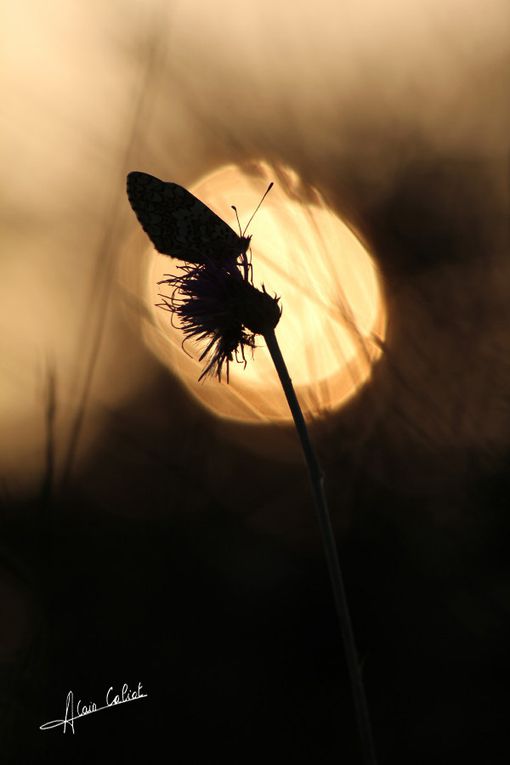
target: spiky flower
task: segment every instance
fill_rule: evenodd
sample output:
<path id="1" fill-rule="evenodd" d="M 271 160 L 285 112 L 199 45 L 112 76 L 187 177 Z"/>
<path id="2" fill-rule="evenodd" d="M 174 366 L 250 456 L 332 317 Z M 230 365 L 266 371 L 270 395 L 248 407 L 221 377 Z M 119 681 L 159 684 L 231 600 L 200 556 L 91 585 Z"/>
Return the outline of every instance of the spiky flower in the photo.
<path id="1" fill-rule="evenodd" d="M 255 336 L 275 328 L 281 316 L 281 310 L 276 297 L 271 297 L 263 287 L 259 290 L 253 286 L 250 276 L 251 268 L 243 256 L 242 267 L 226 268 L 211 260 L 199 265 L 184 265 L 180 267 L 181 274 L 164 280 L 159 284 L 167 284 L 172 290 L 170 296 L 161 295 L 163 301 L 158 305 L 176 316 L 186 338 L 207 343 L 198 360 L 206 360 L 206 364 L 200 376 L 200 380 L 209 374 L 214 374 L 220 382 L 225 367 L 227 383 L 229 379 L 229 365 L 234 359 L 246 366 L 246 347 L 252 351 L 255 347 Z"/>

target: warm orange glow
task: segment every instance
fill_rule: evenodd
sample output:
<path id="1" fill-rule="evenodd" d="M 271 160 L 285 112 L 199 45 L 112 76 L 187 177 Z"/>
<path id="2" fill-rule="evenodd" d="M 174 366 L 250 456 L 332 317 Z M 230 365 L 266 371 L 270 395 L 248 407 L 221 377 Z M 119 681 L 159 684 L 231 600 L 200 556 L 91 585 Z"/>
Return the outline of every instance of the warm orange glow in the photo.
<path id="1" fill-rule="evenodd" d="M 235 216 L 230 206 L 234 201 L 241 215 L 241 225 L 249 219 L 269 181 L 274 179 L 275 185 L 251 224 L 255 286 L 264 284 L 269 291 L 281 297 L 283 316 L 277 328 L 277 336 L 306 414 L 316 417 L 341 406 L 367 379 L 380 351 L 372 338 L 384 336 L 385 315 L 376 267 L 360 240 L 324 203 L 319 194 L 310 190 L 314 202 L 301 201 L 299 178 L 289 170 L 275 170 L 260 162 L 252 175 L 233 165 L 222 168 L 196 183 L 190 190 L 235 228 Z M 266 347 L 259 347 L 246 366 L 231 364 L 230 385 L 219 384 L 215 378 L 198 383 L 200 350 L 188 342 L 186 350 L 195 357 L 191 359 L 181 348 L 182 333 L 171 326 L 168 313 L 153 308 L 153 322 L 144 324 L 145 339 L 161 360 L 179 375 L 199 401 L 222 417 L 244 421 L 284 420 L 289 418 L 288 409 Z M 176 273 L 178 262 L 154 252 L 147 279 L 147 300 L 151 304 L 157 303 L 157 283 L 165 273 Z"/>
<path id="2" fill-rule="evenodd" d="M 146 311 L 144 333 L 151 348 L 211 408 L 230 417 L 265 420 L 288 416 L 280 392 L 265 392 L 261 382 L 275 379 L 261 347 L 246 371 L 233 369 L 233 384 L 197 383 L 200 368 L 185 356 L 164 312 L 155 310 L 158 279 L 173 266 L 171 258 L 154 258 L 124 194 L 126 172 L 139 169 L 186 186 L 210 169 L 244 157 L 269 156 L 287 161 L 343 196 L 381 249 L 379 254 L 393 269 L 391 358 L 373 396 L 397 445 L 411 441 L 506 450 L 508 389 L 509 299 L 507 154 L 509 130 L 507 0 L 493 0 L 482 7 L 474 0 L 332 2 L 303 3 L 260 0 L 256 3 L 138 0 L 115 3 L 75 3 L 53 0 L 49 14 L 45 2 L 4 3 L 2 61 L 2 195 L 0 279 L 0 488 L 15 495 L 40 486 L 45 467 L 48 375 L 56 376 L 56 462 L 65 460 L 71 428 L 87 378 L 91 380 L 76 464 L 109 432 L 111 411 L 158 404 L 151 381 L 155 369 L 139 336 L 138 316 Z M 276 185 L 252 224 L 255 279 L 281 295 L 285 314 L 277 332 L 302 402 L 315 414 L 341 405 L 362 384 L 377 354 L 369 333 L 384 334 L 384 309 L 377 308 L 377 276 L 368 264 L 365 277 L 353 269 L 370 262 L 360 245 L 320 200 L 298 195 L 290 204 L 282 177 L 270 173 Z M 234 226 L 233 203 L 246 222 L 265 188 L 265 179 L 224 174 L 194 191 Z M 464 256 L 439 264 L 434 251 L 417 270 L 397 272 L 408 247 L 412 258 L 444 231 L 445 240 L 480 237 L 480 259 Z M 342 307 L 348 303 L 356 315 L 360 336 L 342 325 Z M 447 330 L 434 314 L 452 303 Z M 361 284 L 374 313 L 363 319 Z M 223 430 L 236 430 L 235 420 L 216 420 Z M 422 396 L 438 409 L 424 417 Z M 420 191 L 417 199 L 405 206 L 408 188 Z M 422 211 L 432 214 L 432 237 Z M 311 316 L 315 326 L 302 338 Z"/>

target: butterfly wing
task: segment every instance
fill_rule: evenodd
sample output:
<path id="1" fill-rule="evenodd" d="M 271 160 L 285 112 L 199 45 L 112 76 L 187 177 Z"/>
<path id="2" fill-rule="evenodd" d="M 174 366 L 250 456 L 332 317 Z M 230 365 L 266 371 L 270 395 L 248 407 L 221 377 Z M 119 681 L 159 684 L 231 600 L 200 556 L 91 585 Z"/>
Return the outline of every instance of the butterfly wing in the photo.
<path id="1" fill-rule="evenodd" d="M 129 201 L 142 227 L 160 253 L 186 261 L 199 264 L 204 262 L 204 256 L 216 260 L 235 261 L 240 254 L 246 252 L 250 239 L 238 236 L 233 229 L 197 198 L 181 186 L 171 182 L 164 182 L 153 176 L 142 172 L 131 172 L 127 177 L 127 192 Z"/>

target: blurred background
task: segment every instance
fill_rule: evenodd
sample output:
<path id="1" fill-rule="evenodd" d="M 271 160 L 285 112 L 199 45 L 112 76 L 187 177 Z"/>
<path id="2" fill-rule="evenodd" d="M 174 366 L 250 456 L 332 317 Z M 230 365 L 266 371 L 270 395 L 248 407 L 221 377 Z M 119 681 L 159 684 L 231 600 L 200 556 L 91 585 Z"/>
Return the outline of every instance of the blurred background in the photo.
<path id="1" fill-rule="evenodd" d="M 3 762 L 15 763 L 160 761 L 161 746 L 168 761 L 283 762 L 360 762 L 353 711 L 334 609 L 303 465 L 290 426 L 253 406 L 256 423 L 226 419 L 205 408 L 146 337 L 154 318 L 150 291 L 160 273 L 125 196 L 125 174 L 135 168 L 191 188 L 211 174 L 231 165 L 246 172 L 262 161 L 274 170 L 276 186 L 285 187 L 281 167 L 295 174 L 301 210 L 320 199 L 371 253 L 384 319 L 363 331 L 366 373 L 339 407 L 317 392 L 332 389 L 321 378 L 311 383 L 312 431 L 325 475 L 381 763 L 453 763 L 476 757 L 488 765 L 506 760 L 508 707 L 510 374 L 509 153 L 510 12 L 506 0 L 428 0 L 418 5 L 395 0 L 217 3 L 116 0 L 83 4 L 31 1 L 2 9 L 0 344 L 0 695 Z M 38 730 L 41 723 L 64 716 L 66 693 L 100 704 L 108 687 L 140 682 L 149 698 L 75 722 L 76 734 Z M 326 239 L 320 255 L 307 250 L 310 275 L 335 268 L 345 255 Z M 250 217 L 232 185 L 226 197 Z M 335 276 L 340 314 L 347 287 Z"/>

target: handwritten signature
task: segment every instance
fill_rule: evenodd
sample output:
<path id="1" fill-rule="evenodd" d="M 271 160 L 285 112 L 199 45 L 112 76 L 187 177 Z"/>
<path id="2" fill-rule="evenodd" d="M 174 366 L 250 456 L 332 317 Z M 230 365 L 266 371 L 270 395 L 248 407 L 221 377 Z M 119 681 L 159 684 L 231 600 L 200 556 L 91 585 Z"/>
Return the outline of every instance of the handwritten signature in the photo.
<path id="1" fill-rule="evenodd" d="M 40 730 L 47 730 L 61 726 L 65 734 L 68 725 L 74 734 L 74 721 L 79 718 L 87 716 L 99 711 L 133 701 L 138 699 L 147 698 L 148 694 L 142 693 L 142 683 L 138 683 L 137 690 L 131 691 L 126 683 L 124 684 L 120 693 L 115 694 L 113 687 L 109 688 L 106 694 L 106 704 L 98 707 L 94 701 L 84 705 L 79 699 L 76 708 L 76 715 L 74 704 L 74 695 L 72 690 L 67 694 L 65 712 L 64 718 L 50 721 L 40 726 Z"/>

